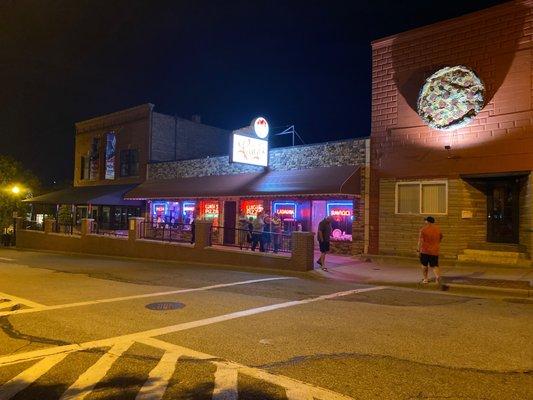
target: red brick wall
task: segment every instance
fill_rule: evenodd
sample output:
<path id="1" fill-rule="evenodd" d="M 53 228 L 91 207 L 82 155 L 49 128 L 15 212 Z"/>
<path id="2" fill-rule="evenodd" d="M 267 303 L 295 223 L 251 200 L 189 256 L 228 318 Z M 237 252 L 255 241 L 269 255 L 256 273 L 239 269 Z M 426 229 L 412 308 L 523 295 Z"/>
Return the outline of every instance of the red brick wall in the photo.
<path id="1" fill-rule="evenodd" d="M 371 155 L 372 171 L 370 209 L 371 253 L 378 252 L 379 182 L 380 177 L 456 177 L 461 174 L 533 170 L 532 52 L 533 20 L 533 0 L 523 0 L 508 3 L 458 18 L 407 32 L 373 42 Z M 455 65 L 464 65 L 474 70 L 485 84 L 485 106 L 470 125 L 455 131 L 443 132 L 429 128 L 416 113 L 416 99 L 425 79 L 441 67 Z M 447 145 L 452 146 L 449 152 L 443 148 Z"/>
<path id="2" fill-rule="evenodd" d="M 142 183 L 146 178 L 149 155 L 149 145 L 152 104 L 146 104 L 136 107 L 84 121 L 76 124 L 76 134 L 74 180 L 74 186 L 82 186 L 114 184 Z M 93 180 L 81 180 L 81 157 L 87 155 L 91 148 L 93 137 L 98 137 L 100 141 L 99 150 L 99 179 Z M 120 151 L 125 149 L 139 149 L 139 175 L 134 177 L 120 177 Z M 105 160 L 106 132 L 114 131 L 116 135 L 115 174 L 115 180 L 105 180 Z"/>

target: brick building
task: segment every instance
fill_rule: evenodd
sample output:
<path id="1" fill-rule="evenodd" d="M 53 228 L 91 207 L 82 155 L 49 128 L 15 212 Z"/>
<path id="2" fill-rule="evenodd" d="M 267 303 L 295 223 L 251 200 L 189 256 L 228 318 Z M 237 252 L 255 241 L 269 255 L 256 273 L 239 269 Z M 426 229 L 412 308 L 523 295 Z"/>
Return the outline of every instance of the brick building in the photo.
<path id="1" fill-rule="evenodd" d="M 417 235 L 425 216 L 433 215 L 440 224 L 444 235 L 441 252 L 444 257 L 469 261 L 482 260 L 492 262 L 504 260 L 509 264 L 519 263 L 533 252 L 533 101 L 532 47 L 533 23 L 532 0 L 510 2 L 478 12 L 374 41 L 372 45 L 372 108 L 371 143 L 370 253 L 412 256 L 416 254 Z M 464 114 L 456 108 L 465 104 Z M 469 81 L 461 86 L 460 79 Z"/>
<path id="2" fill-rule="evenodd" d="M 202 124 L 196 119 L 192 121 L 155 112 L 153 103 L 138 106 L 75 123 L 75 143 L 73 180 L 74 184 L 73 188 L 47 194 L 31 199 L 36 217 L 56 211 L 61 204 L 71 206 L 75 224 L 79 224 L 80 218 L 91 217 L 104 229 L 126 229 L 128 217 L 139 216 L 144 212 L 144 202 L 125 200 L 122 195 L 146 179 L 148 162 L 152 160 L 163 161 L 225 153 L 228 146 L 228 131 Z"/>

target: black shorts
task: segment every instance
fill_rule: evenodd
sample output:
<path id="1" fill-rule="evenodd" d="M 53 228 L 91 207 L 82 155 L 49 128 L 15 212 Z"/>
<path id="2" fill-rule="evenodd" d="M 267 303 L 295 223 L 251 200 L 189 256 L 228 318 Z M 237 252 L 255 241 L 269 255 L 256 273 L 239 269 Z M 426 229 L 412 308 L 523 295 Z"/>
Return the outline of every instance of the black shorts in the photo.
<path id="1" fill-rule="evenodd" d="M 420 256 L 420 261 L 423 266 L 438 267 L 438 256 L 434 255 L 424 254 L 426 253 L 421 253 Z"/>
<path id="2" fill-rule="evenodd" d="M 320 251 L 321 253 L 325 253 L 329 251 L 330 249 L 330 242 L 328 241 L 321 241 L 323 242 L 319 242 Z"/>

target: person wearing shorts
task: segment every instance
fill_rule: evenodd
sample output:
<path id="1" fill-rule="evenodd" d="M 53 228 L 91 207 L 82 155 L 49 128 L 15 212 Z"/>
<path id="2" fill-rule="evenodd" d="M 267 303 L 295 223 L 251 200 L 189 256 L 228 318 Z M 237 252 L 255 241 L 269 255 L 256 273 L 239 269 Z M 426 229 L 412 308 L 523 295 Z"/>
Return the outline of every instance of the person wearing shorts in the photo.
<path id="1" fill-rule="evenodd" d="M 332 231 L 332 227 L 331 225 L 332 217 L 328 216 L 319 223 L 317 231 L 317 239 L 319 243 L 319 247 L 321 255 L 317 262 L 324 271 L 327 271 L 326 264 L 326 255 L 330 249 L 330 239 Z"/>
<path id="2" fill-rule="evenodd" d="M 423 278 L 422 283 L 427 284 L 428 280 L 429 267 L 432 268 L 437 284 L 441 285 L 441 277 L 439 263 L 439 256 L 440 246 L 443 236 L 439 227 L 435 223 L 435 219 L 429 215 L 425 220 L 425 226 L 420 231 L 418 246 L 417 250 L 420 255 L 420 262 L 422 266 Z"/>

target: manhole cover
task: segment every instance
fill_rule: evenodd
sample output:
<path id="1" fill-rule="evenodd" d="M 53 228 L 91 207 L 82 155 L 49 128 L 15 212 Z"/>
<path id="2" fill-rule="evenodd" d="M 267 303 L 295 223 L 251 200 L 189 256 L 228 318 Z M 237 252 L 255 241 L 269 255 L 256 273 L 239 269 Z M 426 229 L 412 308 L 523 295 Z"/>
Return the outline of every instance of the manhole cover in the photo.
<path id="1" fill-rule="evenodd" d="M 161 311 L 170 310 L 180 309 L 186 306 L 182 303 L 178 302 L 159 302 L 157 303 L 152 303 L 145 306 L 147 308 L 151 310 Z"/>

